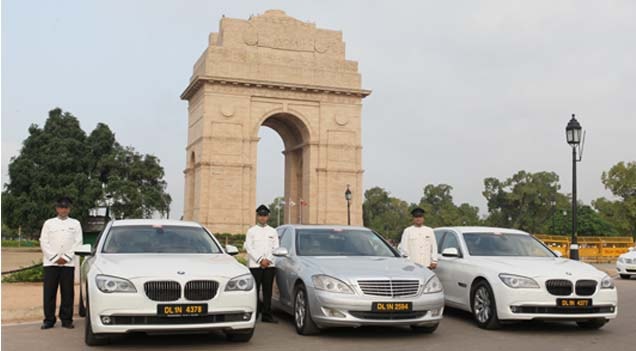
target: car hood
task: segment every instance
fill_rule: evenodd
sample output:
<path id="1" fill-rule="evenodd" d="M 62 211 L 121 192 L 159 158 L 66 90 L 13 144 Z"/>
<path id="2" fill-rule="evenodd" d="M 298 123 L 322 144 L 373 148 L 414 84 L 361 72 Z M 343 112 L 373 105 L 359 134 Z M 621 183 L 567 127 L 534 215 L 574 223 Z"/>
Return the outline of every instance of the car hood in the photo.
<path id="1" fill-rule="evenodd" d="M 538 257 L 471 257 L 472 261 L 479 266 L 496 270 L 499 273 L 505 273 L 521 275 L 534 278 L 563 278 L 568 279 L 584 277 L 594 279 L 600 279 L 607 274 L 601 271 L 589 264 L 574 260 L 564 258 Z"/>
<path id="2" fill-rule="evenodd" d="M 418 264 L 416 264 L 404 258 L 392 257 L 347 256 L 312 256 L 301 257 L 301 262 L 315 274 L 326 274 L 341 279 L 353 281 L 360 279 L 393 279 L 418 278 L 424 281 L 428 280 L 433 274 L 430 270 Z"/>
<path id="3" fill-rule="evenodd" d="M 243 274 L 249 273 L 248 269 L 237 261 L 231 256 L 224 254 L 102 254 L 95 263 L 95 266 L 101 274 L 112 275 L 129 279 L 155 277 L 168 278 L 185 278 L 220 277 L 231 278 Z"/>
<path id="4" fill-rule="evenodd" d="M 620 255 L 619 257 L 625 258 L 636 259 L 636 251 L 631 251 Z"/>

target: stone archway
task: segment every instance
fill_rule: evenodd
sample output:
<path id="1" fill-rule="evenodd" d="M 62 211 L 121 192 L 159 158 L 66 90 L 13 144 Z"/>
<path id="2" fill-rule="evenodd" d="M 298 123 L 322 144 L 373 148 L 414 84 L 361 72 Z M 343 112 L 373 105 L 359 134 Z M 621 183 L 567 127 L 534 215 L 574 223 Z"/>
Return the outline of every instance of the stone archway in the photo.
<path id="1" fill-rule="evenodd" d="M 285 222 L 315 224 L 347 224 L 344 190 L 349 183 L 354 195 L 351 208 L 352 225 L 362 225 L 361 109 L 363 100 L 371 91 L 361 89 L 361 77 L 357 70 L 357 62 L 346 60 L 342 32 L 315 28 L 315 24 L 299 21 L 278 10 L 271 10 L 247 20 L 227 18 L 221 19 L 219 32 L 210 34 L 208 47 L 195 64 L 190 83 L 181 97 L 189 102 L 188 132 L 184 219 L 199 221 L 215 232 L 243 233 L 254 222 L 258 131 L 263 125 L 272 128 L 282 137 L 285 148 L 285 198 L 298 204 L 286 213 Z M 299 207 L 301 198 L 308 206 Z"/>
<path id="2" fill-rule="evenodd" d="M 291 200 L 297 205 L 293 206 L 286 205 L 284 223 L 307 223 L 310 221 L 302 218 L 308 218 L 308 212 L 306 207 L 301 205 L 301 201 L 307 201 L 309 197 L 309 185 L 312 179 L 311 172 L 304 166 L 311 163 L 304 160 L 309 160 L 308 150 L 309 151 L 311 136 L 309 129 L 303 120 L 290 113 L 275 113 L 264 120 L 261 125 L 272 129 L 278 133 L 283 141 L 284 147 L 283 153 L 285 158 L 284 185 L 284 197 L 289 205 Z M 260 184 L 254 179 L 255 186 L 267 186 L 267 184 Z M 257 199 L 254 193 L 252 198 Z M 254 178 L 257 172 L 253 172 Z"/>

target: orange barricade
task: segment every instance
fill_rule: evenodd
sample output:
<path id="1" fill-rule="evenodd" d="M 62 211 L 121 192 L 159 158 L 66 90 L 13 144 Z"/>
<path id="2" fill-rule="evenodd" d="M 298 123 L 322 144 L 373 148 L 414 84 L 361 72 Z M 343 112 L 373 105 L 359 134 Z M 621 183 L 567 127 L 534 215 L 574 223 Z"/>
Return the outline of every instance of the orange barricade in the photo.
<path id="1" fill-rule="evenodd" d="M 581 260 L 589 262 L 612 262 L 616 260 L 618 256 L 628 251 L 629 248 L 634 246 L 634 239 L 631 237 L 591 236 L 578 236 L 577 240 L 579 245 L 579 255 Z M 554 251 L 558 251 L 565 257 L 569 257 L 569 249 L 572 237 L 564 235 L 558 235 L 536 234 L 535 237 L 540 240 Z"/>

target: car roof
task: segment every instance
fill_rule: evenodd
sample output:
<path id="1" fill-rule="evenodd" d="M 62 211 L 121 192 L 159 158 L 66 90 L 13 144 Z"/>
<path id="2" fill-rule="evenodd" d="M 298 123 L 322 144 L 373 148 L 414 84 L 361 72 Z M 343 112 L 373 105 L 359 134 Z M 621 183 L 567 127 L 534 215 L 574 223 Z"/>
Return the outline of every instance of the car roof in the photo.
<path id="1" fill-rule="evenodd" d="M 115 220 L 111 223 L 113 227 L 128 226 L 149 226 L 153 225 L 172 226 L 192 227 L 196 227 L 201 228 L 202 226 L 198 223 L 190 221 L 186 221 L 163 219 L 125 219 L 121 220 Z"/>
<path id="2" fill-rule="evenodd" d="M 456 226 L 452 227 L 445 227 L 433 228 L 436 230 L 444 229 L 448 229 L 453 230 L 459 233 L 483 233 L 494 232 L 498 233 L 502 232 L 506 233 L 519 234 L 529 235 L 529 233 L 520 230 L 508 228 L 495 227 L 481 226 Z"/>
<path id="3" fill-rule="evenodd" d="M 282 227 L 292 227 L 296 229 L 336 229 L 343 230 L 348 229 L 361 230 L 365 230 L 370 231 L 371 229 L 361 226 L 334 225 L 316 225 L 296 224 L 287 224 L 279 226 Z"/>

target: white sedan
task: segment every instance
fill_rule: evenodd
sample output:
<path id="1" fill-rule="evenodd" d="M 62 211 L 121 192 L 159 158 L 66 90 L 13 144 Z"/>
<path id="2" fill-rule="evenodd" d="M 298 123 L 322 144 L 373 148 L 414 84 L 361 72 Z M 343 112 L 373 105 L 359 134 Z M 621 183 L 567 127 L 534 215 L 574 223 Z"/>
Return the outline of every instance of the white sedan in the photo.
<path id="1" fill-rule="evenodd" d="M 636 276 L 636 250 L 633 248 L 629 248 L 629 251 L 619 256 L 616 266 L 619 274 L 622 279 L 629 279 L 634 276 Z"/>
<path id="2" fill-rule="evenodd" d="M 218 241 L 203 227 L 197 223 L 165 220 L 122 220 L 110 222 L 97 239 L 96 246 L 92 251 L 89 244 L 77 250 L 76 254 L 87 256 L 81 267 L 80 314 L 86 317 L 85 342 L 88 346 L 106 343 L 109 336 L 132 332 L 167 333 L 194 331 L 223 330 L 230 341 L 248 341 L 252 336 L 255 326 L 256 310 L 256 295 L 253 279 L 247 268 L 236 261 L 231 255 L 238 253 L 237 248 L 228 245 L 224 251 Z"/>
<path id="3" fill-rule="evenodd" d="M 497 329 L 502 321 L 525 320 L 549 320 L 574 321 L 582 328 L 597 329 L 617 316 L 617 292 L 611 277 L 591 265 L 578 261 L 562 258 L 528 233 L 511 229 L 480 227 L 447 227 L 435 229 L 440 257 L 436 272 L 444 288 L 446 306 L 462 309 L 472 313 L 478 326 L 487 329 Z"/>

